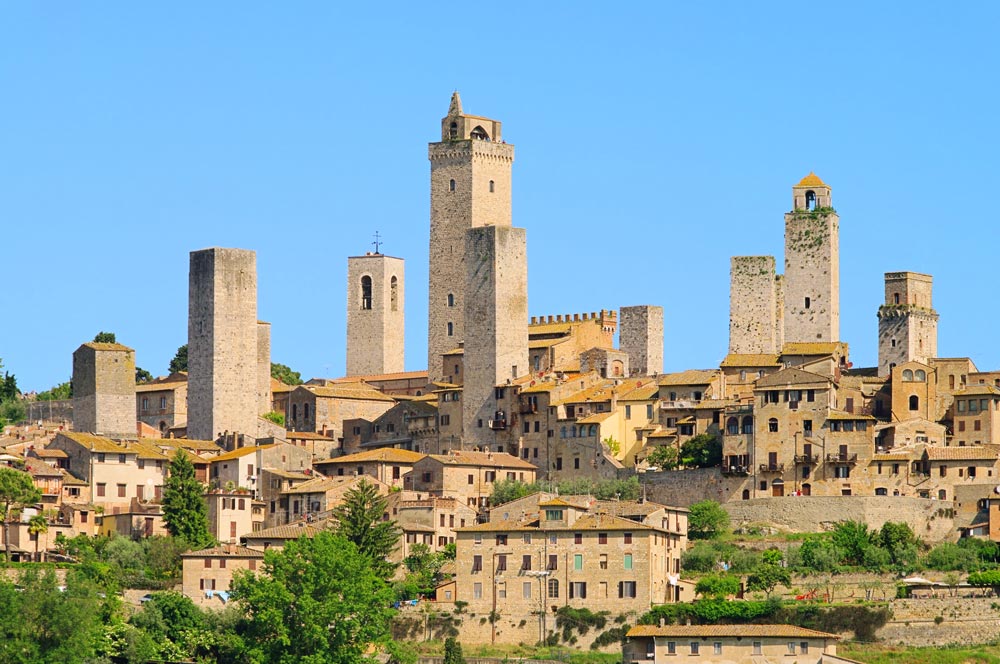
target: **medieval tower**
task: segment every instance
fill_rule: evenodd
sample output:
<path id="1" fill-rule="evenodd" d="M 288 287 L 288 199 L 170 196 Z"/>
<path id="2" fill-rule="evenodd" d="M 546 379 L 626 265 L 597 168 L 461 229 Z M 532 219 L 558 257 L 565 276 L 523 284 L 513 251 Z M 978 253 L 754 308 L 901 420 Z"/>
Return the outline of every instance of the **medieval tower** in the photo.
<path id="1" fill-rule="evenodd" d="M 776 274 L 776 262 L 773 256 L 731 256 L 731 268 L 729 354 L 778 354 L 781 349 L 781 333 L 783 325 L 780 308 L 782 280 Z"/>
<path id="2" fill-rule="evenodd" d="M 269 413 L 272 409 L 270 346 L 271 323 L 263 321 L 257 321 L 257 378 L 258 414 Z"/>
<path id="3" fill-rule="evenodd" d="M 261 402 L 258 392 L 258 333 L 255 251 L 226 248 L 210 248 L 190 253 L 188 344 L 189 375 L 188 382 L 188 437 L 192 439 L 213 440 L 220 434 L 227 432 L 256 436 L 258 409 Z"/>
<path id="4" fill-rule="evenodd" d="M 514 157 L 514 147 L 502 141 L 500 121 L 464 114 L 458 92 L 452 95 L 449 111 L 441 124 L 441 141 L 429 144 L 429 159 L 431 163 L 431 218 L 429 260 L 428 353 L 428 372 L 430 381 L 443 377 L 442 355 L 456 348 L 465 338 L 466 230 L 487 226 L 511 227 L 511 169 Z"/>
<path id="5" fill-rule="evenodd" d="M 369 253 L 364 256 L 348 257 L 347 323 L 347 376 L 353 376 L 393 373 L 404 371 L 404 260 L 377 253 Z"/>
<path id="6" fill-rule="evenodd" d="M 73 354 L 73 426 L 75 431 L 96 434 L 118 439 L 137 437 L 137 423 L 135 381 L 135 350 L 121 344 L 92 342 L 81 345 Z"/>
<path id="7" fill-rule="evenodd" d="M 464 346 L 463 425 L 463 445 L 486 447 L 494 441 L 493 430 L 505 429 L 509 422 L 509 415 L 497 413 L 497 391 L 511 380 L 528 372 L 528 329 L 526 232 L 522 228 L 488 225 L 466 230 L 464 293 L 467 297 L 464 318 L 465 339 Z"/>
<path id="8" fill-rule="evenodd" d="M 895 365 L 911 361 L 927 363 L 930 358 L 937 357 L 937 326 L 939 317 L 932 305 L 932 276 L 913 272 L 885 272 L 885 303 L 878 309 L 878 367 L 880 376 L 888 376 Z"/>
<path id="9" fill-rule="evenodd" d="M 793 210 L 785 214 L 784 329 L 784 342 L 839 342 L 839 218 L 832 207 L 831 190 L 819 177 L 811 173 L 793 187 Z"/>
<path id="10" fill-rule="evenodd" d="M 664 327 L 664 316 L 663 307 L 652 305 L 621 307 L 619 324 L 620 336 L 620 349 L 628 354 L 631 373 L 643 376 L 662 373 L 663 369 Z"/>

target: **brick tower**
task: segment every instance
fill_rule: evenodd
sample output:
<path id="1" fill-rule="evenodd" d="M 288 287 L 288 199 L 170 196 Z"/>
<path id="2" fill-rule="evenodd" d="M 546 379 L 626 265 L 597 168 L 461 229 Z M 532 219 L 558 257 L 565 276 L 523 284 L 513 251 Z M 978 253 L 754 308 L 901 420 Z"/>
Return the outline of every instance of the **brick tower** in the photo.
<path id="1" fill-rule="evenodd" d="M 73 354 L 73 427 L 76 432 L 91 433 L 118 439 L 137 438 L 135 380 L 135 359 L 134 350 L 121 344 L 92 342 L 81 345 Z"/>
<path id="2" fill-rule="evenodd" d="M 660 374 L 663 370 L 664 328 L 663 307 L 653 305 L 621 307 L 619 324 L 620 336 L 620 349 L 628 354 L 631 373 L 638 375 Z"/>
<path id="3" fill-rule="evenodd" d="M 379 253 L 369 253 L 363 256 L 348 257 L 347 318 L 347 376 L 353 376 L 402 372 L 404 368 L 404 260 Z"/>
<path id="4" fill-rule="evenodd" d="M 793 210 L 785 214 L 784 329 L 784 342 L 839 342 L 839 218 L 832 207 L 831 190 L 819 177 L 811 173 L 793 187 Z"/>
<path id="5" fill-rule="evenodd" d="M 878 338 L 879 364 L 879 376 L 888 376 L 893 366 L 911 361 L 928 363 L 929 358 L 937 357 L 937 326 L 939 317 L 932 305 L 932 276 L 913 272 L 885 272 L 885 302 L 878 310 L 879 329 Z"/>
<path id="6" fill-rule="evenodd" d="M 441 123 L 441 141 L 429 144 L 429 159 L 431 163 L 431 221 L 429 251 L 428 369 L 430 380 L 442 378 L 442 355 L 455 348 L 464 340 L 465 276 L 465 232 L 471 228 L 487 226 L 511 227 L 511 169 L 514 156 L 514 146 L 502 142 L 500 121 L 464 114 L 457 91 L 452 97 L 448 113 Z"/>
<path id="7" fill-rule="evenodd" d="M 210 248 L 190 253 L 188 344 L 189 375 L 188 380 L 188 437 L 192 439 L 213 440 L 222 432 L 239 433 L 255 437 L 258 429 L 257 419 L 260 402 L 258 391 L 258 332 L 255 251 L 226 248 Z"/>
<path id="8" fill-rule="evenodd" d="M 497 429 L 509 426 L 510 415 L 495 419 L 497 404 L 496 388 L 528 371 L 528 331 L 526 233 L 524 229 L 505 226 L 484 226 L 467 230 L 465 243 L 466 269 L 464 292 L 468 297 L 465 309 L 465 322 L 463 405 L 463 446 L 492 446 L 495 438 L 490 427 Z"/>

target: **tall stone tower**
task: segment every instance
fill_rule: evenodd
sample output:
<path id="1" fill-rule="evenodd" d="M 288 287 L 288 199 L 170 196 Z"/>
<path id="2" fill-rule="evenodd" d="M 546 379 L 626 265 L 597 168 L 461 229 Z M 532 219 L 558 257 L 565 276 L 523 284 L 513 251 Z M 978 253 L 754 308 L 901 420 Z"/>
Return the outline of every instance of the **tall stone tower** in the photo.
<path id="1" fill-rule="evenodd" d="M 939 316 L 932 306 L 932 276 L 913 272 L 890 272 L 884 274 L 885 288 L 885 302 L 878 310 L 879 329 L 878 338 L 879 360 L 879 376 L 889 375 L 893 366 L 910 361 L 928 363 L 929 358 L 937 357 L 937 327 Z"/>
<path id="2" fill-rule="evenodd" d="M 225 431 L 256 437 L 258 409 L 261 402 L 258 395 L 258 332 L 255 251 L 226 248 L 210 248 L 190 253 L 189 286 L 188 357 L 189 365 L 188 388 L 188 437 L 192 439 L 212 440 Z"/>
<path id="3" fill-rule="evenodd" d="M 377 253 L 369 253 L 364 256 L 348 257 L 347 312 L 347 376 L 403 372 L 404 368 L 404 260 Z"/>
<path id="4" fill-rule="evenodd" d="M 489 427 L 497 409 L 496 388 L 528 371 L 528 331 L 526 234 L 524 229 L 507 226 L 481 226 L 466 231 L 464 292 L 466 296 L 465 320 L 463 407 L 463 446 L 490 446 L 495 438 Z M 509 415 L 505 414 L 505 426 L 509 426 Z"/>
<path id="5" fill-rule="evenodd" d="M 647 375 L 663 373 L 664 333 L 664 314 L 662 306 L 650 305 L 622 307 L 620 311 L 620 349 L 628 354 L 631 373 L 639 375 Z"/>
<path id="6" fill-rule="evenodd" d="M 271 323 L 263 321 L 257 321 L 257 376 L 258 414 L 264 414 L 272 411 L 271 374 L 270 345 Z"/>
<path id="7" fill-rule="evenodd" d="M 776 262 L 773 256 L 731 256 L 731 273 L 729 354 L 775 354 L 780 352 L 781 321 L 781 280 L 776 274 Z"/>
<path id="8" fill-rule="evenodd" d="M 75 431 L 96 434 L 118 439 L 133 439 L 137 437 L 136 395 L 135 388 L 135 359 L 134 350 L 121 344 L 92 342 L 81 345 L 73 354 L 73 426 Z"/>
<path id="9" fill-rule="evenodd" d="M 431 166 L 431 218 L 429 260 L 428 369 L 430 380 L 442 378 L 442 355 L 458 346 L 464 339 L 466 293 L 464 289 L 466 270 L 464 253 L 467 229 L 487 226 L 511 227 L 511 169 L 514 157 L 514 147 L 502 141 L 500 121 L 464 114 L 457 91 L 452 97 L 448 113 L 441 123 L 441 142 L 428 144 Z"/>
<path id="10" fill-rule="evenodd" d="M 819 177 L 811 173 L 793 187 L 793 210 L 785 214 L 784 329 L 784 342 L 839 342 L 839 218 L 832 207 L 831 190 Z"/>

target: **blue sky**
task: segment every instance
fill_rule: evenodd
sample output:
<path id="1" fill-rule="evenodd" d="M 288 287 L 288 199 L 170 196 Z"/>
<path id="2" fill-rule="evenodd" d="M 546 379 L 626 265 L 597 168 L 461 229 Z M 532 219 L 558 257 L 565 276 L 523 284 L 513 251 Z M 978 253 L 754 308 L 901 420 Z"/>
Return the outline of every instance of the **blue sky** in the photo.
<path id="1" fill-rule="evenodd" d="M 159 375 L 186 336 L 188 251 L 215 245 L 257 250 L 260 316 L 272 322 L 272 357 L 311 377 L 344 373 L 346 257 L 366 251 L 376 229 L 386 238 L 384 252 L 407 259 L 407 369 L 425 368 L 429 206 L 427 143 L 436 139 L 452 90 L 460 90 L 466 111 L 502 120 L 505 140 L 516 145 L 513 223 L 527 229 L 531 315 L 573 313 L 651 302 L 665 307 L 667 370 L 715 365 L 725 355 L 728 331 L 728 260 L 732 254 L 782 254 L 782 215 L 791 206 L 791 186 L 812 169 L 830 185 L 841 220 L 841 331 L 857 367 L 876 363 L 876 316 L 885 271 L 912 270 L 934 274 L 941 356 L 971 355 L 982 370 L 1000 367 L 993 277 L 997 244 L 998 50 L 994 33 L 1000 11 L 995 3 L 545 3 L 470 5 L 415 3 L 7 3 L 0 11 L 0 219 L 7 280 L 0 357 L 24 389 L 43 389 L 70 377 L 72 350 L 104 329 L 137 350 L 137 364 Z"/>

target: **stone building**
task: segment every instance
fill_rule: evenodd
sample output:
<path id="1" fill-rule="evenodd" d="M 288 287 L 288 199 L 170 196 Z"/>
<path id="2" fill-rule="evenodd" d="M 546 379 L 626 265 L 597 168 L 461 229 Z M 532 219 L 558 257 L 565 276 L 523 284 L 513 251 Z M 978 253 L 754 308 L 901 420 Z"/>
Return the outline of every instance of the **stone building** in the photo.
<path id="1" fill-rule="evenodd" d="M 399 373 L 404 371 L 404 260 L 369 251 L 365 256 L 348 257 L 347 318 L 347 376 Z"/>
<path id="2" fill-rule="evenodd" d="M 169 430 L 187 426 L 187 372 L 178 372 L 143 384 L 135 385 L 136 401 L 136 416 L 138 420 L 152 427 L 162 435 L 167 437 Z"/>
<path id="3" fill-rule="evenodd" d="M 122 439 L 137 438 L 135 410 L 136 391 L 135 380 L 135 351 L 121 344 L 89 342 L 80 346 L 73 354 L 73 427 L 75 431 Z"/>
<path id="4" fill-rule="evenodd" d="M 258 351 L 257 286 L 255 251 L 217 247 L 191 252 L 189 278 L 188 364 L 188 437 L 212 441 L 227 431 L 257 436 L 260 401 L 258 391 L 258 367 L 260 363 Z"/>
<path id="5" fill-rule="evenodd" d="M 440 453 L 440 439 L 438 427 L 438 415 L 437 400 L 428 395 L 428 399 L 420 398 L 399 402 L 374 420 L 358 419 L 344 420 L 343 453 L 350 454 L 367 449 L 390 447 L 424 453 Z"/>
<path id="6" fill-rule="evenodd" d="M 529 323 L 528 332 L 529 363 L 531 371 L 537 373 L 553 371 L 587 371 L 582 366 L 582 355 L 597 349 L 619 354 L 613 350 L 615 333 L 618 328 L 618 314 L 614 311 L 601 310 L 597 312 L 541 316 L 532 316 Z M 604 358 L 612 363 L 607 373 L 610 378 L 616 369 L 615 360 Z M 629 375 L 626 361 L 621 366 L 623 376 Z"/>
<path id="7" fill-rule="evenodd" d="M 258 397 L 257 414 L 263 414 L 272 410 L 270 345 L 271 331 L 271 324 L 263 321 L 257 321 L 257 363 L 256 367 L 257 377 L 257 393 Z"/>
<path id="8" fill-rule="evenodd" d="M 733 256 L 731 260 L 730 285 L 730 309 L 729 354 L 775 354 L 780 351 L 783 326 L 778 307 L 779 280 L 776 273 L 774 256 Z"/>
<path id="9" fill-rule="evenodd" d="M 409 488 L 409 482 L 403 482 L 417 462 L 423 459 L 426 455 L 404 449 L 383 448 L 369 450 L 329 459 L 315 461 L 314 466 L 318 472 L 330 477 L 368 477 L 395 489 Z"/>
<path id="10" fill-rule="evenodd" d="M 468 505 L 479 508 L 487 506 L 493 490 L 493 484 L 500 480 L 516 480 L 530 484 L 536 480 L 536 466 L 526 461 L 505 453 L 453 451 L 445 455 L 427 455 L 414 463 L 410 476 L 412 480 L 408 486 L 411 490 L 441 497 L 454 498 Z"/>
<path id="11" fill-rule="evenodd" d="M 262 528 L 264 520 L 264 504 L 257 502 L 246 492 L 212 491 L 204 496 L 209 510 L 207 514 L 210 531 L 215 540 L 224 543 L 238 543 L 239 538 Z"/>
<path id="12" fill-rule="evenodd" d="M 663 307 L 653 305 L 625 306 L 620 309 L 620 349 L 629 355 L 632 373 L 644 376 L 663 373 L 664 333 Z"/>
<path id="13" fill-rule="evenodd" d="M 511 227 L 511 171 L 515 147 L 502 141 L 501 122 L 486 118 L 464 114 L 457 91 L 452 97 L 447 115 L 441 121 L 441 141 L 429 144 L 429 159 L 431 163 L 431 214 L 429 256 L 428 361 L 429 378 L 433 381 L 443 377 L 442 357 L 465 339 L 466 271 L 466 233 L 469 229 L 487 226 Z"/>
<path id="14" fill-rule="evenodd" d="M 286 415 L 286 429 L 297 432 L 312 432 L 322 434 L 338 440 L 344 435 L 344 421 L 361 418 L 373 420 L 382 415 L 396 403 L 394 398 L 383 393 L 362 382 L 344 383 L 337 382 L 328 386 L 300 385 L 290 393 Z"/>
<path id="15" fill-rule="evenodd" d="M 927 363 L 930 358 L 937 356 L 937 326 L 939 317 L 932 305 L 932 286 L 933 278 L 929 275 L 911 272 L 885 272 L 885 302 L 878 310 L 878 329 L 879 375 L 888 375 L 894 366 L 911 361 Z"/>
<path id="16" fill-rule="evenodd" d="M 710 664 L 762 664 L 766 662 L 790 661 L 796 664 L 860 664 L 856 661 L 838 657 L 836 645 L 840 636 L 791 625 L 748 624 L 742 625 L 636 625 L 629 630 L 623 648 L 623 664 L 670 664 L 687 663 Z"/>
<path id="17" fill-rule="evenodd" d="M 494 441 L 490 431 L 505 428 L 505 417 L 497 410 L 496 388 L 528 373 L 528 334 L 526 237 L 524 229 L 507 226 L 483 226 L 466 231 L 465 255 L 467 268 L 464 289 L 465 297 L 463 415 L 463 443 L 489 445 Z"/>
<path id="18" fill-rule="evenodd" d="M 247 571 L 254 572 L 262 568 L 264 555 L 262 551 L 232 544 L 224 544 L 216 547 L 182 554 L 182 593 L 200 606 L 207 607 L 223 608 L 228 601 L 232 581 L 237 571 Z"/>

